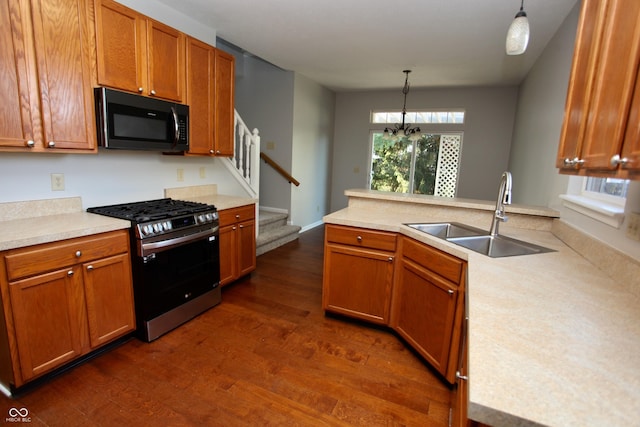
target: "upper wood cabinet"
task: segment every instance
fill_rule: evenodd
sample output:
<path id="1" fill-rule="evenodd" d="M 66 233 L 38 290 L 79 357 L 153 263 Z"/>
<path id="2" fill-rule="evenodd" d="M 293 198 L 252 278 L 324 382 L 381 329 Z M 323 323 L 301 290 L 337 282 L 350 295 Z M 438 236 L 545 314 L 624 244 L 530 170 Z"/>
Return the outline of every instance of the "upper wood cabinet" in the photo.
<path id="1" fill-rule="evenodd" d="M 187 102 L 190 107 L 190 141 L 189 154 L 224 156 L 232 156 L 234 152 L 234 65 L 235 59 L 232 55 L 192 38 L 187 37 Z"/>
<path id="2" fill-rule="evenodd" d="M 94 152 L 96 148 L 94 108 L 92 87 L 94 79 L 91 66 L 93 43 L 92 35 L 91 4 L 84 0 L 0 0 L 0 32 L 3 42 L 0 47 L 0 71 L 3 77 L 0 86 L 0 149 L 7 151 L 33 151 Z"/>
<path id="3" fill-rule="evenodd" d="M 185 50 L 186 36 L 177 30 L 149 18 L 112 0 L 97 0 L 95 9 L 97 56 L 98 84 L 126 91 L 183 103 L 185 102 Z"/>
<path id="4" fill-rule="evenodd" d="M 230 54 L 220 50 L 216 49 L 215 72 L 215 154 L 219 156 L 232 156 L 234 153 L 234 70 L 235 58 Z"/>
<path id="5" fill-rule="evenodd" d="M 187 42 L 187 102 L 190 107 L 189 136 L 190 134 L 189 149 L 189 154 L 199 154 L 210 155 L 214 154 L 214 140 L 215 84 L 215 48 L 198 40 L 188 37 Z"/>
<path id="6" fill-rule="evenodd" d="M 634 0 L 583 0 L 569 85 L 563 125 L 556 164 L 561 173 L 640 179 L 640 76 L 639 71 L 640 53 L 640 2 Z"/>

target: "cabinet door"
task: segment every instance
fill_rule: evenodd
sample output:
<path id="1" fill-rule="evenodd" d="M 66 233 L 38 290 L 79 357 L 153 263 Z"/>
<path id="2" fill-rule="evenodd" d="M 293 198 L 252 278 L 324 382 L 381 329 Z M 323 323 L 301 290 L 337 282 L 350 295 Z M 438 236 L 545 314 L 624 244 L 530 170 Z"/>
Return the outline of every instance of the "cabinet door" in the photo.
<path id="1" fill-rule="evenodd" d="M 221 156 L 233 156 L 234 152 L 234 62 L 235 58 L 231 55 L 216 48 L 215 69 L 215 147 L 216 155 Z"/>
<path id="2" fill-rule="evenodd" d="M 91 72 L 91 63 L 93 43 L 91 36 L 93 29 L 89 14 L 90 2 L 83 0 L 32 0 L 34 35 L 41 99 L 44 139 L 45 145 L 50 148 L 94 150 L 96 146 L 93 89 L 94 77 Z"/>
<path id="3" fill-rule="evenodd" d="M 96 21 L 96 36 L 98 81 L 100 85 L 137 93 L 148 93 L 146 69 L 146 25 L 144 19 L 136 12 L 111 0 L 102 0 L 97 2 L 95 11 Z"/>
<path id="4" fill-rule="evenodd" d="M 593 85 L 593 98 L 588 112 L 583 151 L 584 167 L 588 169 L 615 170 L 619 166 L 611 163 L 612 156 L 621 153 L 623 138 L 629 116 L 631 101 L 637 79 L 640 56 L 640 26 L 638 22 L 640 15 L 640 2 L 633 0 L 609 0 L 610 4 L 603 31 L 602 47 L 599 51 L 599 61 Z"/>
<path id="5" fill-rule="evenodd" d="M 178 102 L 184 102 L 185 72 L 185 35 L 170 27 L 155 21 L 147 20 L 147 48 L 150 95 Z"/>
<path id="6" fill-rule="evenodd" d="M 83 354 L 83 336 L 87 331 L 82 325 L 86 324 L 86 317 L 81 273 L 69 268 L 34 277 L 9 284 L 14 326 L 14 332 L 16 337 L 23 382 L 57 367 Z"/>
<path id="7" fill-rule="evenodd" d="M 255 220 L 251 220 L 245 222 L 239 223 L 236 233 L 237 233 L 238 245 L 238 277 L 248 274 L 256 268 L 256 252 L 255 229 Z"/>
<path id="8" fill-rule="evenodd" d="M 35 120 L 39 120 L 39 99 L 35 66 L 35 58 L 33 57 L 31 19 L 29 12 L 29 0 L 14 1 L 2 0 L 0 4 L 0 36 L 3 41 L 0 46 L 0 95 L 0 147 L 14 147 L 29 148 L 35 146 L 36 136 L 34 126 Z"/>
<path id="9" fill-rule="evenodd" d="M 135 320 L 132 281 L 131 276 L 131 267 L 128 253 L 118 255 L 82 265 L 85 289 L 87 314 L 91 347 L 95 348 L 127 333 L 135 329 Z"/>
<path id="10" fill-rule="evenodd" d="M 568 86 L 563 125 L 556 164 L 558 168 L 576 169 L 581 165 L 572 161 L 580 158 L 586 123 L 585 116 L 588 109 L 592 89 L 593 77 L 597 63 L 597 57 L 596 53 L 600 45 L 606 9 L 609 0 L 583 0 L 582 9 L 578 26 L 570 80 Z"/>
<path id="11" fill-rule="evenodd" d="M 237 252 L 236 235 L 236 225 L 227 225 L 229 226 L 220 227 L 219 232 L 220 262 L 220 284 L 225 285 L 231 282 L 237 278 L 237 261 L 236 257 Z"/>
<path id="12" fill-rule="evenodd" d="M 392 254 L 387 252 L 363 249 L 340 245 L 326 244 L 325 249 L 323 284 L 323 309 L 380 324 L 388 324 L 389 316 L 390 295 L 393 277 L 394 266 Z"/>
<path id="13" fill-rule="evenodd" d="M 627 158 L 627 163 L 621 167 L 633 173 L 640 173 L 640 71 L 639 71 L 631 108 L 623 145 L 623 149 L 621 154 L 622 158 Z"/>
<path id="14" fill-rule="evenodd" d="M 187 38 L 187 102 L 190 107 L 190 123 L 189 154 L 214 154 L 214 78 L 215 52 L 213 47 L 192 38 Z"/>
<path id="15" fill-rule="evenodd" d="M 449 359 L 451 349 L 458 293 L 458 288 L 434 273 L 408 259 L 403 259 L 401 265 L 397 281 L 394 288 L 392 327 L 437 370 L 443 375 L 447 375 Z"/>

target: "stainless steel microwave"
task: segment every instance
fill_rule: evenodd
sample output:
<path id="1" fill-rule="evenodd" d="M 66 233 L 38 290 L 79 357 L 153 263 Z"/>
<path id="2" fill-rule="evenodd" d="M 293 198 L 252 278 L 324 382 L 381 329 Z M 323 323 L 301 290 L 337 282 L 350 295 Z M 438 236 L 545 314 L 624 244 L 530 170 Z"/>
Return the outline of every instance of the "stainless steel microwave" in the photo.
<path id="1" fill-rule="evenodd" d="M 137 150 L 172 152 L 186 151 L 189 147 L 189 106 L 105 88 L 95 88 L 95 98 L 98 141 L 98 145 L 110 149 Z"/>

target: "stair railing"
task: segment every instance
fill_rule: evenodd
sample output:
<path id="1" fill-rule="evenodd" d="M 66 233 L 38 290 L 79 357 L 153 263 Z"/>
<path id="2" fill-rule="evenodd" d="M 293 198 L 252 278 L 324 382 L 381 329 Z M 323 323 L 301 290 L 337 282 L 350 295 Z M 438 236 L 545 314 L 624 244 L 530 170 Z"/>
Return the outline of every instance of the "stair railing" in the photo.
<path id="1" fill-rule="evenodd" d="M 283 168 L 276 162 L 263 152 L 260 152 L 260 157 L 268 164 L 272 167 L 282 176 L 290 183 L 295 184 L 293 185 L 298 186 L 301 184 Z"/>
<path id="2" fill-rule="evenodd" d="M 234 108 L 234 156 L 226 158 L 225 164 L 233 171 L 235 177 L 251 198 L 259 198 L 259 189 L 260 163 L 259 159 L 260 141 L 259 131 L 255 127 L 252 132 L 246 125 L 236 110 Z"/>

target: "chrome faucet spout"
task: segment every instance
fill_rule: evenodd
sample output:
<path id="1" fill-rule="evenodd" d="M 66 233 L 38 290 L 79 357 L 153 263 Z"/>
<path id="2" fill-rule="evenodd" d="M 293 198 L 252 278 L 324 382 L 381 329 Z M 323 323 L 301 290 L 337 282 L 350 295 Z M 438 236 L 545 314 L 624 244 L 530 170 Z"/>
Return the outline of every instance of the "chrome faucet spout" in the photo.
<path id="1" fill-rule="evenodd" d="M 506 171 L 502 174 L 497 196 L 496 206 L 490 230 L 490 235 L 494 236 L 498 235 L 499 229 L 499 222 L 507 221 L 507 217 L 505 214 L 505 205 L 511 204 L 512 192 L 512 177 L 510 172 Z"/>

